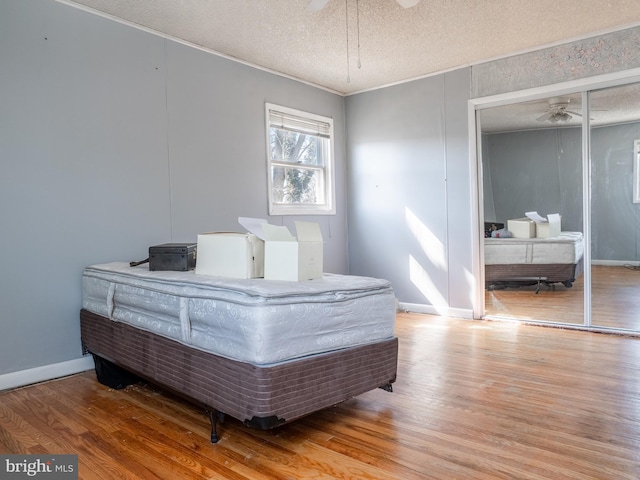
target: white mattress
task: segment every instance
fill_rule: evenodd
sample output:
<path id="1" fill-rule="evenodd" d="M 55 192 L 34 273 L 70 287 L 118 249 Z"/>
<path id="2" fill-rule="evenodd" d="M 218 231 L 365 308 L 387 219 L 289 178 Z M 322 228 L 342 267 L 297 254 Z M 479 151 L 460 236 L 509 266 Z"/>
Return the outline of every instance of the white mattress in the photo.
<path id="1" fill-rule="evenodd" d="M 528 239 L 518 238 L 484 238 L 484 251 L 485 265 L 520 264 L 575 264 L 582 258 L 584 251 L 582 232 L 562 232 L 559 236 L 547 238 L 532 238 Z"/>
<path id="2" fill-rule="evenodd" d="M 297 282 L 290 282 L 258 279 L 236 279 L 195 274 L 193 270 L 188 272 L 166 271 L 149 271 L 147 264 L 131 268 L 128 263 L 119 262 L 86 267 L 82 278 L 82 307 L 99 315 L 171 338 L 189 346 L 237 360 L 260 365 L 272 364 L 304 356 L 373 342 L 394 337 L 395 322 L 395 296 L 388 280 L 363 277 L 328 274 L 319 279 Z"/>

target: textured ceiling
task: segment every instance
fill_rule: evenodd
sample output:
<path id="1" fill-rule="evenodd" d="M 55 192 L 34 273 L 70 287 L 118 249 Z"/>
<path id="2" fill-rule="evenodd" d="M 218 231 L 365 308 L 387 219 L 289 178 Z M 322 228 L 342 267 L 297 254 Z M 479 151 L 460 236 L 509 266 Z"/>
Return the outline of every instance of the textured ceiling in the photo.
<path id="1" fill-rule="evenodd" d="M 233 58 L 343 94 L 359 92 L 550 45 L 640 24 L 640 0 L 423 0 L 416 7 L 404 9 L 393 0 L 328 0 L 327 6 L 319 11 L 308 11 L 307 0 L 59 0 L 65 3 L 117 18 Z"/>
<path id="2" fill-rule="evenodd" d="M 551 97 L 534 101 L 524 102 L 481 110 L 479 114 L 482 132 L 490 133 L 556 127 L 580 127 L 582 123 L 582 118 L 586 110 L 582 104 L 581 93 L 556 97 Z M 640 84 L 635 84 L 614 87 L 591 92 L 589 101 L 590 107 L 590 126 L 597 127 L 613 124 L 640 121 Z M 548 111 L 554 112 L 552 105 L 561 105 L 565 107 L 569 117 L 554 123 L 550 122 L 548 118 L 543 118 Z"/>

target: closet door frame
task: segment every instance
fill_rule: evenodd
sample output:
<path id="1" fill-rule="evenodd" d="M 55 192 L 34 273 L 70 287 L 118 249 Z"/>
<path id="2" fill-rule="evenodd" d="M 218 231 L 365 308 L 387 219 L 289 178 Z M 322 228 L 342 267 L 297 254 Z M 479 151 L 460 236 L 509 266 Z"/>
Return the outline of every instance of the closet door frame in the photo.
<path id="1" fill-rule="evenodd" d="M 640 68 L 592 77 L 496 95 L 468 100 L 468 121 L 471 182 L 472 242 L 472 264 L 474 280 L 473 309 L 472 315 L 475 320 L 485 318 L 484 247 L 484 224 L 482 182 L 481 126 L 477 120 L 477 112 L 489 108 L 552 97 L 578 93 L 582 93 L 583 117 L 582 127 L 583 197 L 583 235 L 585 240 L 584 257 L 584 325 L 578 328 L 592 329 L 591 314 L 591 225 L 590 221 L 591 207 L 591 196 L 590 175 L 591 169 L 590 144 L 589 105 L 588 99 L 589 91 L 599 89 L 640 82 Z M 545 325 L 551 324 L 545 321 Z"/>

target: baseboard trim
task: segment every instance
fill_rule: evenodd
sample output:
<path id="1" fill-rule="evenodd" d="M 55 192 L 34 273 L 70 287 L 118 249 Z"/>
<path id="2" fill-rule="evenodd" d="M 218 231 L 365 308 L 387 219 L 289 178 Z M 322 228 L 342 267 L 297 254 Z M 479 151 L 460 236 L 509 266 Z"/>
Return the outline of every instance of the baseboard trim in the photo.
<path id="1" fill-rule="evenodd" d="M 15 372 L 0 375 L 0 391 L 16 388 L 57 378 L 93 369 L 94 367 L 94 362 L 91 354 L 77 359 Z"/>
<path id="2" fill-rule="evenodd" d="M 623 261 L 613 260 L 596 260 L 592 259 L 592 265 L 609 266 L 627 266 L 625 265 L 638 266 L 640 261 L 636 260 Z"/>
<path id="3" fill-rule="evenodd" d="M 472 310 L 448 308 L 448 307 L 444 309 L 435 307 L 431 305 L 409 303 L 403 302 L 399 302 L 398 305 L 399 310 L 408 312 L 429 314 L 443 316 L 468 319 L 473 319 L 473 314 Z"/>

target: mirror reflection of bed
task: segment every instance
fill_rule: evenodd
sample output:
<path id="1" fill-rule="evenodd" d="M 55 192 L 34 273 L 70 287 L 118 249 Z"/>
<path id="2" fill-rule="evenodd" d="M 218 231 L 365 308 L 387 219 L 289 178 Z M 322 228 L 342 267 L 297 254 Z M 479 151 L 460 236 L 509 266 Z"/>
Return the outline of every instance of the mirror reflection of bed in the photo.
<path id="1" fill-rule="evenodd" d="M 562 231 L 551 237 L 513 237 L 513 231 L 502 229 L 506 237 L 488 237 L 484 238 L 485 283 L 488 289 L 494 289 L 516 287 L 529 284 L 537 285 L 536 294 L 544 286 L 555 288 L 556 284 L 561 284 L 568 288 L 572 287 L 575 281 L 582 275 L 584 262 L 584 244 L 582 232 Z"/>
<path id="2" fill-rule="evenodd" d="M 540 238 L 536 237 L 536 227 L 540 228 L 534 221 L 526 218 L 510 220 L 506 225 L 490 223 L 485 225 L 484 253 L 485 263 L 486 309 L 491 315 L 513 317 L 529 320 L 545 320 L 554 321 L 558 314 L 558 307 L 566 309 L 561 318 L 566 323 L 582 324 L 583 318 L 582 300 L 584 293 L 583 275 L 584 261 L 584 244 L 582 232 L 560 231 L 549 237 Z"/>
<path id="3" fill-rule="evenodd" d="M 634 85 L 590 92 L 591 187 L 589 208 L 591 212 L 590 236 L 582 241 L 591 248 L 591 264 L 562 260 L 557 246 L 537 244 L 535 240 L 519 239 L 520 246 L 511 245 L 507 253 L 497 253 L 499 240 L 483 239 L 485 284 L 485 316 L 584 326 L 586 317 L 591 319 L 590 326 L 640 332 L 640 204 L 632 203 L 631 178 L 635 140 L 640 139 L 640 111 L 627 113 L 629 98 L 639 99 L 639 85 Z M 585 230 L 583 219 L 583 182 L 582 95 L 578 93 L 480 110 L 481 136 L 482 176 L 485 230 L 505 228 L 509 219 L 524 217 L 526 212 L 537 211 L 543 216 L 560 212 L 562 219 L 562 235 L 571 232 L 581 235 Z M 546 255 L 551 263 L 566 264 L 569 274 L 558 266 L 544 265 Z M 585 294 L 589 294 L 590 315 L 585 316 Z M 571 278 L 571 263 L 576 263 L 575 278 Z M 570 248 L 565 244 L 566 256 L 571 259 Z M 585 276 L 590 277 L 590 287 L 585 287 Z M 576 250 L 574 261 L 580 255 Z"/>

